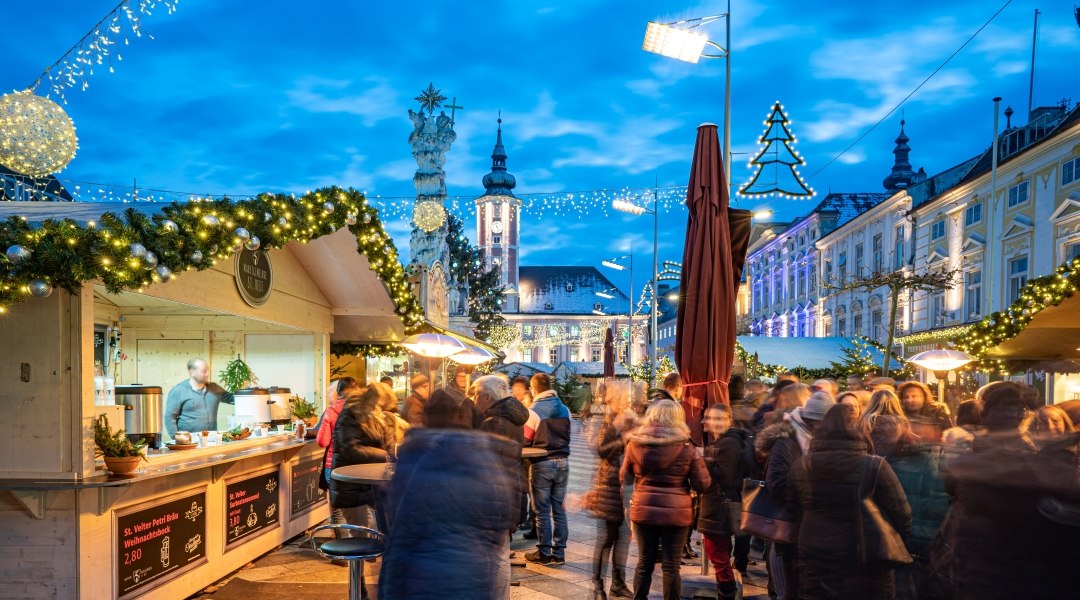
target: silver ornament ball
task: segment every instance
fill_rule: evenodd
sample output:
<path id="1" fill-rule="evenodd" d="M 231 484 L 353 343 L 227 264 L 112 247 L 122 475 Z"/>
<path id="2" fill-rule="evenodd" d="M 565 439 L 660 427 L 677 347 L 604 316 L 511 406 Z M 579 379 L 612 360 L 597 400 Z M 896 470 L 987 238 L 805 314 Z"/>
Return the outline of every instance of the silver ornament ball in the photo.
<path id="1" fill-rule="evenodd" d="M 213 215 L 204 215 L 202 219 L 203 224 L 209 227 L 217 227 L 220 223 L 219 219 Z"/>
<path id="2" fill-rule="evenodd" d="M 6 251 L 6 258 L 14 265 L 18 265 L 29 259 L 31 255 L 31 251 L 24 246 L 16 244 L 9 247 Z"/>
<path id="3" fill-rule="evenodd" d="M 287 219 L 284 217 L 280 217 L 278 220 L 278 224 L 283 227 L 287 225 Z"/>
<path id="4" fill-rule="evenodd" d="M 325 202 L 322 206 L 323 210 L 325 214 L 332 214 L 335 209 L 335 205 L 331 202 Z"/>
<path id="5" fill-rule="evenodd" d="M 371 221 L 371 215 L 367 213 L 365 213 L 362 218 L 363 223 L 368 225 Z"/>
<path id="6" fill-rule="evenodd" d="M 251 236 L 250 239 L 245 242 L 245 248 L 248 250 L 253 252 L 257 250 L 261 247 L 261 240 L 256 236 Z"/>
<path id="7" fill-rule="evenodd" d="M 197 250 L 192 252 L 190 256 L 190 261 L 197 263 L 202 262 L 203 258 L 203 253 Z"/>
<path id="8" fill-rule="evenodd" d="M 158 265 L 158 259 L 156 255 L 152 252 L 146 251 L 144 256 L 142 258 L 142 266 L 148 270 L 153 269 Z"/>
<path id="9" fill-rule="evenodd" d="M 272 215 L 268 212 L 264 212 L 264 222 L 270 222 L 272 218 Z"/>
<path id="10" fill-rule="evenodd" d="M 45 298 L 51 295 L 53 288 L 49 283 L 41 279 L 33 279 L 28 286 L 31 295 L 38 298 Z"/>
<path id="11" fill-rule="evenodd" d="M 356 215 L 355 213 L 349 213 L 346 217 L 345 221 L 347 225 L 351 226 L 356 224 L 357 220 Z"/>
<path id="12" fill-rule="evenodd" d="M 166 220 L 162 222 L 162 227 L 165 231 L 173 233 L 177 232 L 179 229 L 178 225 L 172 220 Z"/>
<path id="13" fill-rule="evenodd" d="M 159 265 L 154 270 L 151 276 L 154 281 L 160 283 L 166 283 L 170 280 L 172 273 L 171 269 L 165 265 Z"/>
<path id="14" fill-rule="evenodd" d="M 129 247 L 129 256 L 134 259 L 143 259 L 147 253 L 146 248 L 140 243 L 132 243 Z"/>
<path id="15" fill-rule="evenodd" d="M 238 239 L 242 242 L 246 242 L 251 239 L 252 235 L 247 229 L 242 227 L 237 227 L 233 232 L 234 237 Z"/>

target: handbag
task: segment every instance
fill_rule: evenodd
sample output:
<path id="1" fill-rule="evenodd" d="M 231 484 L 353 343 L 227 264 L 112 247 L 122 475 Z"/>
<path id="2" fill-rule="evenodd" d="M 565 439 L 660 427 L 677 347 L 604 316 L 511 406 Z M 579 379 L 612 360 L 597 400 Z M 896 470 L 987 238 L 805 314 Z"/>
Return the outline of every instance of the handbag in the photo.
<path id="1" fill-rule="evenodd" d="M 725 532 L 725 535 L 742 536 L 743 534 L 741 525 L 742 517 L 742 502 L 738 500 L 731 500 L 724 497 L 722 501 L 720 512 L 719 526 L 721 531 Z"/>
<path id="2" fill-rule="evenodd" d="M 740 524 L 743 535 L 751 535 L 776 542 L 789 544 L 794 542 L 797 524 L 792 513 L 772 497 L 763 481 L 747 479 L 743 481 L 742 508 Z"/>
<path id="3" fill-rule="evenodd" d="M 858 541 L 858 557 L 861 564 L 876 564 L 888 566 L 899 566 L 911 564 L 913 560 L 901 536 L 883 515 L 872 497 L 876 486 L 883 458 L 877 456 L 873 456 L 864 461 L 862 475 L 857 491 L 856 505 L 857 507 L 856 524 L 859 530 Z"/>

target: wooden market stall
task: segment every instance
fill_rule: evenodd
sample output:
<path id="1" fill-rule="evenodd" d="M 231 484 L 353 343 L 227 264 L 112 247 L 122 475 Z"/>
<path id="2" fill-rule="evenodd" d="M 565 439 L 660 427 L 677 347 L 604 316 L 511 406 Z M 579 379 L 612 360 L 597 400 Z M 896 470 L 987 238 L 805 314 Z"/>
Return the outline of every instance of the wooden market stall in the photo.
<path id="1" fill-rule="evenodd" d="M 384 343 L 403 338 L 403 307 L 414 301 L 401 285 L 385 285 L 390 266 L 373 269 L 368 260 L 400 268 L 395 256 L 358 250 L 358 235 L 341 221 L 313 227 L 309 242 L 290 241 L 277 249 L 243 250 L 200 270 L 185 270 L 142 289 L 111 293 L 101 280 L 89 281 L 73 294 L 57 289 L 49 296 L 11 304 L 0 319 L 0 337 L 4 349 L 0 363 L 0 424 L 0 574 L 5 596 L 75 598 L 185 598 L 327 518 L 328 502 L 317 484 L 323 452 L 314 442 L 271 430 L 265 435 L 186 451 L 152 450 L 140 470 L 127 477 L 110 476 L 96 459 L 92 433 L 94 417 L 103 410 L 95 401 L 95 369 L 105 367 L 118 384 L 159 385 L 164 393 L 187 377 L 185 361 L 199 356 L 209 361 L 213 380 L 229 359 L 241 356 L 266 385 L 283 386 L 323 407 L 331 342 Z M 87 222 L 116 207 L 77 203 L 0 203 L 0 217 L 54 218 L 58 214 Z M 222 404 L 218 429 L 227 429 L 231 408 Z M 138 207 L 145 212 L 160 210 L 150 205 Z M 361 216 L 375 213 L 363 206 Z"/>

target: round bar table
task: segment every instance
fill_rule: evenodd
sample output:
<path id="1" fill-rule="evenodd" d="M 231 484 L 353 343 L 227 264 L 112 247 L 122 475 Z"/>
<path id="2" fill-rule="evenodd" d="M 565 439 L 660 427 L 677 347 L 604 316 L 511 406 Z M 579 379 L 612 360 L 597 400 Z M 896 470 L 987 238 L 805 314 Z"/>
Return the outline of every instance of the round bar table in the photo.
<path id="1" fill-rule="evenodd" d="M 384 486 L 392 477 L 393 471 L 388 469 L 388 463 L 367 463 L 340 467 L 333 470 L 330 475 L 332 479 L 346 483 L 363 484 L 378 486 Z M 374 509 L 378 531 L 388 534 L 389 525 L 387 517 L 381 510 L 380 498 L 382 494 L 381 490 L 375 490 L 374 497 Z"/>

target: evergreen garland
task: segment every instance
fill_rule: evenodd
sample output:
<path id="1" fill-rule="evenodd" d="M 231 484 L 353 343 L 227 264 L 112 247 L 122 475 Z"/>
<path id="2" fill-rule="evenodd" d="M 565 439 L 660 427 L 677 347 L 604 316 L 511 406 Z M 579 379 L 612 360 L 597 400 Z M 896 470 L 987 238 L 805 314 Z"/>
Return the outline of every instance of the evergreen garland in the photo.
<path id="1" fill-rule="evenodd" d="M 30 299 L 31 282 L 41 281 L 75 294 L 85 282 L 101 281 L 110 293 L 142 289 L 160 279 L 166 282 L 182 271 L 208 269 L 219 261 L 228 259 L 245 241 L 238 228 L 259 239 L 261 249 L 280 248 L 292 240 L 302 244 L 347 226 L 357 239 L 357 248 L 386 286 L 407 334 L 414 332 L 423 322 L 424 314 L 409 285 L 390 236 L 385 231 L 374 207 L 357 190 L 328 187 L 300 196 L 265 193 L 249 200 L 196 200 L 160 205 L 159 214 L 148 216 L 131 207 L 121 213 L 104 213 L 98 221 L 83 225 L 71 219 L 47 220 L 36 226 L 17 216 L 0 223 L 0 251 L 18 245 L 29 251 L 29 257 L 15 261 L 0 255 L 0 314 L 10 305 Z M 144 264 L 132 247 L 136 243 L 155 255 L 168 276 Z"/>

